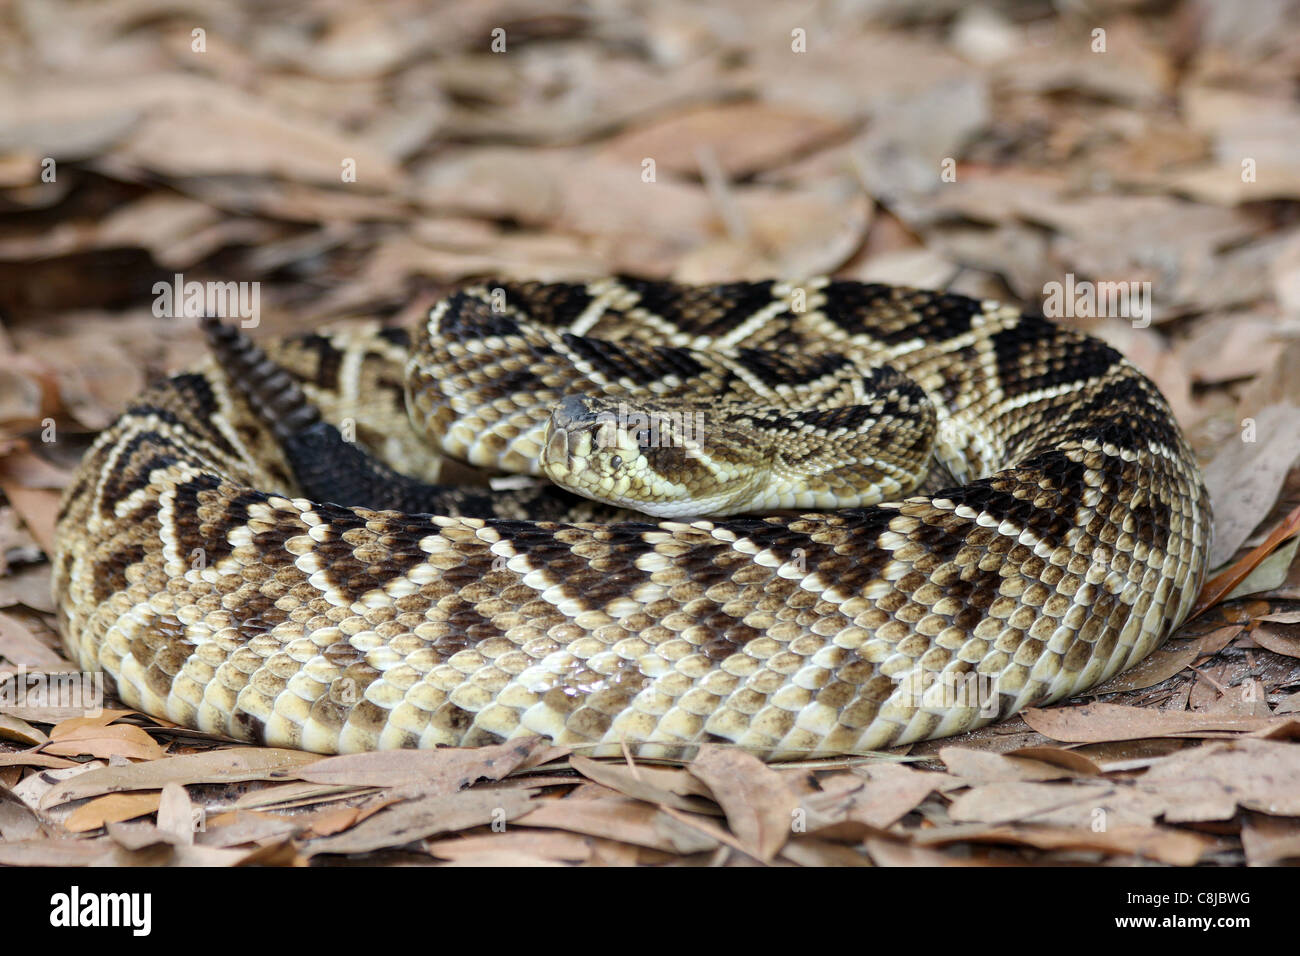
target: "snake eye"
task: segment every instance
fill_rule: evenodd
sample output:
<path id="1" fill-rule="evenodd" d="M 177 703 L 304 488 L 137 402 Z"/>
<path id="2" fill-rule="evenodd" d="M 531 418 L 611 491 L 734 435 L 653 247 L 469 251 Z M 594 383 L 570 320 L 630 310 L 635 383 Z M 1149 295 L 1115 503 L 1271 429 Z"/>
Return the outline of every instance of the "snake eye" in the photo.
<path id="1" fill-rule="evenodd" d="M 610 458 L 610 466 L 613 470 L 617 470 L 622 467 L 623 463 L 621 456 L 615 455 Z"/>

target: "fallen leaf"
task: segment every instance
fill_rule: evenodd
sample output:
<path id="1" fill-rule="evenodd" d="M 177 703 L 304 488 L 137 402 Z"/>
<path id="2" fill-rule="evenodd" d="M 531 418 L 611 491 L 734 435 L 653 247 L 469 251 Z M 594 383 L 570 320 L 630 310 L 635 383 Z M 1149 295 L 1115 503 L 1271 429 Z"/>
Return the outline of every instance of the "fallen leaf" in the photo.
<path id="1" fill-rule="evenodd" d="M 154 761 L 163 757 L 165 753 L 162 747 L 141 728 L 130 725 L 115 725 L 106 727 L 92 726 L 78 728 L 68 732 L 44 746 L 45 752 L 58 756 L 75 756 L 86 755 L 106 758 L 117 754 L 134 760 Z"/>
<path id="2" fill-rule="evenodd" d="M 51 729 L 50 736 L 51 740 L 57 740 L 88 728 L 100 728 L 108 726 L 121 717 L 134 714 L 139 712 L 128 709 L 111 709 L 107 708 L 92 716 L 80 716 L 66 719 L 59 722 Z"/>
<path id="3" fill-rule="evenodd" d="M 1193 735 L 1216 731 L 1245 732 L 1267 728 L 1284 721 L 1278 718 L 1224 715 L 1206 715 L 1188 712 L 1173 712 L 1101 703 L 1046 709 L 1030 708 L 1021 714 L 1026 722 L 1037 731 L 1056 740 L 1077 743 L 1091 743 L 1179 735 Z"/>
<path id="4" fill-rule="evenodd" d="M 791 834 L 794 815 L 800 799 L 788 780 L 750 754 L 738 749 L 705 744 L 688 767 L 689 772 L 706 784 L 725 813 L 730 828 L 750 855 L 765 862 L 771 861 Z"/>
<path id="5" fill-rule="evenodd" d="M 1032 746 L 1008 752 L 1004 756 L 1025 758 L 1060 767 L 1088 776 L 1097 776 L 1101 774 L 1101 770 L 1095 762 L 1081 752 L 1054 747 Z"/>
<path id="6" fill-rule="evenodd" d="M 1099 695 L 1137 690 L 1158 684 L 1188 667 L 1201 653 L 1196 643 L 1192 642 L 1174 646 L 1160 647 L 1134 667 L 1093 688 L 1091 693 Z"/>
<path id="7" fill-rule="evenodd" d="M 48 737 L 25 721 L 0 712 L 0 739 L 13 741 L 23 744 L 38 745 L 45 743 Z"/>
<path id="8" fill-rule="evenodd" d="M 339 808 L 319 810 L 311 814 L 295 818 L 297 822 L 303 825 L 310 836 L 328 836 L 345 830 L 352 826 L 362 818 L 364 812 L 354 807 L 339 807 Z"/>
<path id="9" fill-rule="evenodd" d="M 301 783 L 297 782 L 266 787 L 243 794 L 234 804 L 235 809 L 248 809 L 273 807 L 277 809 L 288 809 L 355 796 L 378 792 L 378 788 L 374 788 L 345 785 Z"/>
<path id="10" fill-rule="evenodd" d="M 35 838 L 42 832 L 42 824 L 40 818 L 16 796 L 0 788 L 0 843 L 20 841 Z"/>
<path id="11" fill-rule="evenodd" d="M 206 820 L 199 816 L 199 829 L 193 833 L 194 842 L 203 846 L 234 847 L 252 844 L 271 846 L 290 839 L 305 827 L 302 819 L 248 811 L 236 811 Z"/>
<path id="12" fill-rule="evenodd" d="M 1261 814 L 1249 814 L 1243 824 L 1241 834 L 1242 846 L 1249 866 L 1266 866 L 1275 865 L 1285 860 L 1300 858 L 1300 820 L 1277 818 Z"/>
<path id="13" fill-rule="evenodd" d="M 74 781 L 76 777 L 94 773 L 105 768 L 105 763 L 99 759 L 83 763 L 74 763 L 69 766 L 52 769 L 45 769 L 38 773 L 31 774 L 23 778 L 10 792 L 21 799 L 27 805 L 35 810 L 46 809 L 41 804 L 49 795 L 60 787 Z"/>
<path id="14" fill-rule="evenodd" d="M 1188 832 L 1156 827 L 1117 827 L 1098 832 L 1087 828 L 1065 828 L 1033 825 L 1005 826 L 974 825 L 969 827 L 937 829 L 917 838 L 925 845 L 938 845 L 957 842 L 1009 843 L 1047 850 L 1065 849 L 1098 851 L 1109 855 L 1138 856 L 1177 866 L 1193 866 L 1200 858 L 1209 843 L 1205 838 Z"/>
<path id="15" fill-rule="evenodd" d="M 1300 627 L 1287 627 L 1279 625 L 1272 627 L 1258 627 L 1251 631 L 1251 637 L 1259 645 L 1273 652 L 1292 658 L 1300 658 Z"/>
<path id="16" fill-rule="evenodd" d="M 156 792 L 140 792 L 136 793 L 116 793 L 93 799 L 74 810 L 64 821 L 64 827 L 75 834 L 100 828 L 109 822 L 118 822 L 137 818 L 156 812 L 159 807 L 161 794 Z"/>
<path id="17" fill-rule="evenodd" d="M 53 789 L 45 796 L 41 807 L 48 808 L 70 801 L 112 792 L 136 790 L 160 790 L 168 781 L 182 784 L 219 783 L 224 784 L 252 780 L 275 779 L 292 775 L 301 766 L 319 760 L 318 755 L 289 750 L 270 748 L 234 747 L 207 752 L 169 757 L 128 765 L 101 768 Z"/>
<path id="18" fill-rule="evenodd" d="M 866 849 L 871 859 L 876 865 L 884 867 L 972 867 L 987 865 L 986 861 L 972 855 L 959 856 L 946 854 L 929 848 L 912 845 L 902 841 L 879 838 L 871 838 L 866 841 Z"/>
<path id="19" fill-rule="evenodd" d="M 309 855 L 328 853 L 359 853 L 389 847 L 397 847 L 441 833 L 451 832 L 496 822 L 502 825 L 527 813 L 533 805 L 534 792 L 526 789 L 502 789 L 498 788 L 447 793 L 419 798 L 393 805 L 338 834 L 308 841 L 303 851 Z"/>
<path id="20" fill-rule="evenodd" d="M 1027 752 L 1040 752 L 1047 748 L 1025 748 L 1016 755 L 1000 754 L 954 746 L 946 746 L 940 750 L 939 756 L 951 774 L 970 782 L 1017 781 L 1045 781 L 1075 778 L 1080 772 L 1073 767 L 1064 766 L 1060 761 L 1042 761 L 1023 755 Z"/>
<path id="21" fill-rule="evenodd" d="M 63 670 L 69 666 L 68 662 L 41 640 L 14 615 L 0 612 L 0 655 L 16 666 L 27 668 L 31 673 L 43 669 Z M 24 699 L 27 694 L 20 688 L 15 688 Z M 0 681 L 5 680 L 7 675 L 0 671 Z"/>
<path id="22" fill-rule="evenodd" d="M 637 170 L 646 156 L 655 159 L 657 174 L 697 175 L 699 149 L 710 149 L 729 179 L 743 179 L 839 137 L 848 129 L 844 124 L 801 110 L 754 101 L 707 106 L 682 112 L 627 130 L 603 143 L 596 154 L 604 160 L 620 163 Z"/>
<path id="23" fill-rule="evenodd" d="M 844 817 L 846 821 L 863 823 L 873 830 L 883 830 L 900 820 L 916 808 L 931 794 L 951 784 L 953 779 L 946 774 L 916 770 L 901 764 L 881 764 L 867 767 L 869 779 L 860 790 L 852 794 Z"/>
<path id="24" fill-rule="evenodd" d="M 1072 785 L 1009 779 L 979 784 L 955 797 L 948 809 L 949 817 L 957 823 L 1003 824 L 1027 821 L 1038 822 L 1065 823 L 1086 827 L 1092 822 L 1093 815 L 1101 808 L 1114 813 L 1114 807 L 1108 802 L 1114 799 L 1115 787 L 1104 781 L 1079 782 Z M 1153 818 L 1149 812 L 1135 818 L 1121 818 L 1120 823 L 1150 823 Z"/>
<path id="25" fill-rule="evenodd" d="M 0 487 L 9 503 L 21 517 L 25 525 L 47 555 L 54 555 L 54 530 L 61 494 L 49 489 L 27 487 L 17 476 L 9 458 L 2 458 L 0 462 Z"/>
<path id="26" fill-rule="evenodd" d="M 77 762 L 42 753 L 35 749 L 13 753 L 0 753 L 0 767 L 20 767 L 27 766 L 54 769 L 61 769 L 78 766 Z"/>
<path id="27" fill-rule="evenodd" d="M 13 866 L 72 867 L 102 866 L 111 865 L 114 859 L 114 851 L 110 840 L 79 840 L 63 838 L 38 838 L 13 842 L 0 842 L 0 864 Z"/>
<path id="28" fill-rule="evenodd" d="M 1300 531 L 1300 508 L 1296 508 L 1270 534 L 1266 540 L 1224 571 L 1205 583 L 1190 617 L 1195 617 L 1226 597 L 1260 562 L 1283 543 Z"/>
<path id="29" fill-rule="evenodd" d="M 684 811 L 709 814 L 718 812 L 712 802 L 697 797 L 685 796 L 644 779 L 643 771 L 648 768 L 622 766 L 618 764 L 603 762 L 572 755 L 569 762 L 573 768 L 590 779 L 626 796 L 662 806 L 668 806 Z M 687 779 L 690 775 L 683 771 L 668 771 Z"/>
<path id="30" fill-rule="evenodd" d="M 1289 742 L 1243 738 L 1234 741 L 1185 750 L 1153 765 L 1141 779 L 1139 786 L 1158 795 L 1168 803 L 1163 815 L 1167 823 L 1232 819 L 1238 807 L 1277 816 L 1300 816 L 1300 748 Z"/>
<path id="31" fill-rule="evenodd" d="M 378 751 L 323 758 L 298 769 L 296 776 L 309 783 L 357 786 L 415 786 L 423 794 L 451 793 L 465 788 L 480 780 L 501 780 L 549 746 L 541 737 L 528 737 L 480 748 Z"/>
<path id="32" fill-rule="evenodd" d="M 487 835 L 464 836 L 435 841 L 426 848 L 430 854 L 441 859 L 463 862 L 481 862 L 495 857 L 497 863 L 509 865 L 517 854 L 543 861 L 578 863 L 590 860 L 593 855 L 596 838 L 579 834 L 556 831 L 516 829 L 502 833 Z"/>
<path id="33" fill-rule="evenodd" d="M 175 845 L 192 845 L 194 841 L 194 834 L 196 818 L 195 809 L 184 787 L 173 781 L 169 781 L 163 785 L 157 815 L 157 827 L 160 832 L 168 836 Z"/>
<path id="34" fill-rule="evenodd" d="M 53 613 L 54 607 L 51 595 L 51 564 L 46 563 L 11 570 L 7 576 L 0 576 L 0 607 L 9 607 L 20 604 L 38 611 Z"/>
<path id="35" fill-rule="evenodd" d="M 1283 544 L 1260 561 L 1249 572 L 1228 594 L 1223 600 L 1228 601 L 1254 594 L 1273 591 L 1282 586 L 1287 579 L 1290 568 L 1293 564 L 1300 544 L 1300 538 L 1292 537 L 1288 542 Z"/>
<path id="36" fill-rule="evenodd" d="M 863 852 L 833 841 L 818 839 L 814 837 L 797 837 L 786 843 L 780 854 L 782 858 L 801 866 L 836 867 L 861 866 L 871 866 L 871 861 Z"/>
<path id="37" fill-rule="evenodd" d="M 697 826 L 674 818 L 664 811 L 637 800 L 619 797 L 594 800 L 548 800 L 515 822 L 518 826 L 536 827 L 582 833 L 677 854 L 689 854 L 715 849 L 720 843 L 701 828 L 708 818 L 700 818 L 701 824 Z"/>

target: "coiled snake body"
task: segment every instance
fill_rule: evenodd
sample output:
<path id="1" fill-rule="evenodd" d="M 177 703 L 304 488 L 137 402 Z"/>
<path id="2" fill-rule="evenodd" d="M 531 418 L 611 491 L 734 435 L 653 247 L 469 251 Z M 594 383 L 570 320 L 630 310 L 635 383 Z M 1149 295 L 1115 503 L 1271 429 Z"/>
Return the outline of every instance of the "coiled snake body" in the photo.
<path id="1" fill-rule="evenodd" d="M 1192 456 L 1158 389 L 1108 345 L 1005 306 L 954 295 L 840 281 L 741 283 L 707 288 L 611 278 L 587 284 L 502 283 L 451 295 L 411 337 L 393 328 L 307 336 L 265 346 L 285 375 L 244 344 L 231 347 L 244 361 L 213 363 L 149 389 L 94 443 L 64 499 L 54 561 L 55 591 L 68 653 L 83 667 L 107 671 L 127 704 L 187 726 L 252 741 L 329 753 L 394 747 L 473 746 L 534 733 L 588 753 L 678 757 L 703 741 L 731 741 L 770 759 L 863 752 L 968 730 L 1026 707 L 1079 693 L 1142 659 L 1187 616 L 1204 574 L 1210 534 L 1209 500 Z M 839 396 L 839 411 L 739 414 L 790 462 L 817 457 L 800 444 L 861 425 L 922 468 L 916 476 L 883 453 L 864 482 L 871 492 L 834 511 L 827 494 L 856 480 L 811 479 L 811 507 L 778 488 L 763 506 L 808 511 L 726 517 L 667 520 L 628 516 L 557 491 L 425 488 L 439 466 L 424 441 L 483 468 L 538 474 L 542 458 L 572 467 L 587 401 L 663 402 L 703 385 L 730 390 L 715 409 L 797 407 L 803 395 Z M 361 485 L 381 487 L 380 502 L 356 501 L 351 478 L 331 478 L 334 456 L 292 450 L 294 429 L 318 424 L 306 398 L 350 440 L 342 457 L 369 451 L 408 477 L 363 463 Z M 718 471 L 743 455 L 747 437 L 712 452 L 706 414 L 699 453 L 642 451 L 615 422 L 613 467 Z"/>

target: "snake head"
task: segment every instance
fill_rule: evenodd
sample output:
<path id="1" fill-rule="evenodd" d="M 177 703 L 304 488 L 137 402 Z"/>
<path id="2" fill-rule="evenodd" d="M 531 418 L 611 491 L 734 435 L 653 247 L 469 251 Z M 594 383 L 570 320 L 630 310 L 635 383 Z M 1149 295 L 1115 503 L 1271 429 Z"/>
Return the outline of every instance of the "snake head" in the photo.
<path id="1" fill-rule="evenodd" d="M 745 436 L 697 404 L 570 395 L 556 404 L 544 431 L 541 469 L 554 483 L 583 496 L 660 517 L 674 518 L 726 513 L 732 501 L 749 499 L 756 483 L 763 481 L 762 455 L 756 468 L 752 437 Z M 732 467 L 731 457 L 744 457 L 743 467 Z M 729 455 L 729 450 L 739 451 L 743 446 L 744 456 Z"/>

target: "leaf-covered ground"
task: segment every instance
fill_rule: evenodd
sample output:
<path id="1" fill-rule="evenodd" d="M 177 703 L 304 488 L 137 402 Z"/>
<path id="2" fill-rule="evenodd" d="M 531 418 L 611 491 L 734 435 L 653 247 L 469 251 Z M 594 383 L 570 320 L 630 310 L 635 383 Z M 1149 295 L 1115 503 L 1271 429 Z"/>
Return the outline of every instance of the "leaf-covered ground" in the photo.
<path id="1" fill-rule="evenodd" d="M 471 277 L 582 278 L 618 271 L 695 281 L 818 274 L 945 288 L 1051 310 L 1054 291 L 1072 282 L 1150 283 L 1149 311 L 1094 316 L 1078 304 L 1060 319 L 1113 342 L 1160 384 L 1201 457 L 1215 505 L 1216 543 L 1203 611 L 1146 663 L 1083 700 L 1029 713 L 978 733 L 871 758 L 769 768 L 740 752 L 710 747 L 683 765 L 591 760 L 528 740 L 483 750 L 326 757 L 234 745 L 107 705 L 96 717 L 32 696 L 0 696 L 0 863 L 121 865 L 368 862 L 532 864 L 957 864 L 1054 862 L 1255 865 L 1300 860 L 1300 469 L 1300 48 L 1296 0 L 1051 3 L 778 3 L 380 2 L 360 4 L 29 0 L 0 11 L 0 674 L 68 669 L 54 625 L 47 562 L 58 495 L 87 440 L 149 379 L 197 360 L 204 351 L 193 321 L 155 316 L 153 284 L 171 279 L 258 282 L 260 337 L 365 316 L 410 320 L 436 295 Z"/>

